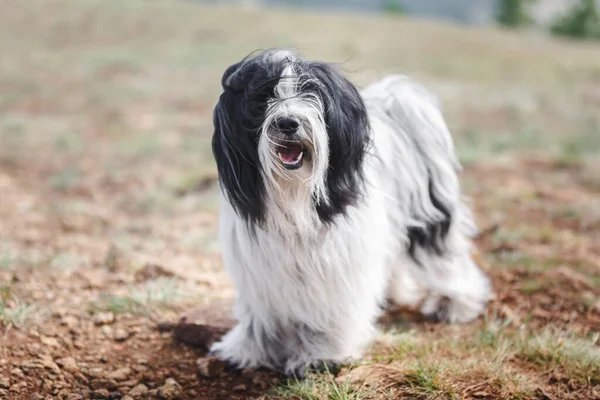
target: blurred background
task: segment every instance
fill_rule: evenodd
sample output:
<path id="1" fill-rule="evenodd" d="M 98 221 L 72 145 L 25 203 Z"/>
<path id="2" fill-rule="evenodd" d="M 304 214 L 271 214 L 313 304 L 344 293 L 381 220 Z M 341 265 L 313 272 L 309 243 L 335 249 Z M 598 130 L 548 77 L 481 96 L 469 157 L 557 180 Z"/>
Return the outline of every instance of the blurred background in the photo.
<path id="1" fill-rule="evenodd" d="M 429 388 L 434 398 L 453 398 L 452 392 L 472 399 L 486 381 L 484 398 L 599 398 L 600 358 L 597 345 L 600 319 L 600 2 L 593 0 L 212 0 L 4 0 L 0 5 L 0 375 L 0 398 L 26 398 L 33 393 L 64 398 L 122 396 L 143 385 L 154 396 L 174 377 L 184 398 L 228 398 L 272 395 L 265 388 L 282 382 L 248 376 L 223 378 L 217 389 L 195 375 L 197 350 L 174 344 L 155 327 L 158 321 L 173 321 L 192 306 L 232 300 L 234 293 L 222 269 L 216 233 L 218 213 L 216 175 L 210 148 L 212 109 L 220 93 L 220 78 L 226 67 L 257 49 L 291 45 L 310 58 L 338 62 L 352 81 L 361 87 L 389 73 L 411 74 L 439 97 L 465 170 L 462 179 L 466 194 L 471 197 L 480 229 L 478 261 L 493 278 L 497 294 L 492 315 L 479 325 L 456 329 L 415 325 L 403 318 L 397 321 L 400 332 L 418 332 L 417 336 L 401 336 L 381 357 L 397 351 L 399 340 L 409 340 L 412 353 L 403 353 L 402 364 L 386 389 L 416 395 Z M 331 386 L 316 379 L 317 398 L 327 398 Z M 469 350 L 454 347 L 461 336 Z M 499 349 L 509 349 L 510 357 L 499 357 Z M 469 363 L 456 363 L 469 354 Z"/>

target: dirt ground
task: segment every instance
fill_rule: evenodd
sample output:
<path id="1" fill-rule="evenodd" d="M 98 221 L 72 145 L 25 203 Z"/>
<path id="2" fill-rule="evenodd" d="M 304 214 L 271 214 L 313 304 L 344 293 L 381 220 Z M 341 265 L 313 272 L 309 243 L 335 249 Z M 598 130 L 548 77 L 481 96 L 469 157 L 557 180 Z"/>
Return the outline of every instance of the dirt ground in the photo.
<path id="1" fill-rule="evenodd" d="M 398 18 L 299 14 L 202 6 L 185 3 L 55 1 L 7 2 L 0 17 L 0 324 L 0 399 L 128 399 L 135 398 L 226 399 L 259 398 L 339 399 L 600 399 L 600 115 L 600 48 L 592 44 L 562 43 L 524 33 L 519 35 L 493 30 L 477 31 Z M 461 180 L 474 208 L 480 230 L 475 258 L 492 278 L 496 296 L 485 316 L 468 325 L 452 326 L 428 323 L 406 310 L 389 313 L 381 320 L 381 333 L 363 361 L 327 374 L 312 374 L 303 382 L 290 381 L 272 371 L 231 371 L 205 357 L 205 346 L 231 326 L 230 309 L 235 293 L 221 266 L 216 230 L 218 214 L 216 178 L 209 147 L 212 106 L 218 94 L 218 78 L 226 66 L 252 49 L 287 43 L 308 50 L 311 55 L 349 61 L 351 67 L 371 66 L 353 76 L 361 84 L 383 73 L 403 71 L 417 75 L 441 96 L 465 169 Z M 294 21 L 305 27 L 310 19 L 312 29 L 293 33 L 281 28 Z M 176 325 L 184 314 L 189 325 Z M 392 31 L 398 40 L 385 42 Z"/>

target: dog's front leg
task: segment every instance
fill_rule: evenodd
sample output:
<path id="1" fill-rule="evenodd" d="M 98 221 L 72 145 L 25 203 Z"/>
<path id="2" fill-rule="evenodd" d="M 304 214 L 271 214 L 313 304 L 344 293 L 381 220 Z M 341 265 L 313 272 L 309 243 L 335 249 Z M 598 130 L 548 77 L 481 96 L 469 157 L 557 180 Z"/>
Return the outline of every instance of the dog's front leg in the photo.
<path id="1" fill-rule="evenodd" d="M 244 321 L 239 323 L 223 337 L 220 341 L 213 344 L 210 349 L 210 354 L 216 356 L 229 363 L 232 367 L 241 369 L 246 368 L 256 368 L 262 366 L 274 368 L 268 360 L 266 350 L 256 339 L 253 325 L 251 321 Z"/>

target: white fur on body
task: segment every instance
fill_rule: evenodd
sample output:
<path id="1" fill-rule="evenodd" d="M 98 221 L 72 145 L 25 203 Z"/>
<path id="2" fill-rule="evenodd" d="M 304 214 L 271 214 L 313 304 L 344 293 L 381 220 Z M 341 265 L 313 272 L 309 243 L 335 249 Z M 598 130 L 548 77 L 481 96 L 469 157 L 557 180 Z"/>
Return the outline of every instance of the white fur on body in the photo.
<path id="1" fill-rule="evenodd" d="M 469 237 L 474 231 L 471 213 L 463 203 L 457 176 L 458 166 L 451 137 L 434 99 L 419 86 L 403 76 L 392 76 L 375 83 L 361 91 L 369 115 L 373 145 L 364 162 L 366 187 L 364 196 L 331 224 L 320 222 L 311 200 L 314 191 L 323 190 L 324 158 L 327 153 L 326 131 L 317 129 L 310 138 L 317 164 L 307 163 L 297 171 L 287 171 L 287 178 L 275 173 L 265 178 L 267 193 L 266 222 L 263 227 L 250 224 L 239 217 L 224 196 L 221 202 L 220 231 L 224 265 L 232 277 L 237 290 L 237 300 L 234 312 L 239 324 L 210 349 L 212 353 L 242 368 L 263 366 L 284 369 L 286 373 L 299 372 L 306 366 L 325 361 L 341 363 L 357 357 L 373 337 L 376 321 L 388 296 L 400 305 L 420 306 L 424 314 L 436 314 L 451 322 L 464 322 L 478 317 L 491 295 L 488 280 L 471 259 Z M 443 256 L 418 248 L 415 253 L 418 263 L 407 253 L 408 229 L 440 217 L 429 199 L 429 178 L 438 199 L 454 210 Z M 262 166 L 274 163 L 267 146 L 259 145 Z M 320 124 L 318 107 L 309 112 L 316 128 Z"/>

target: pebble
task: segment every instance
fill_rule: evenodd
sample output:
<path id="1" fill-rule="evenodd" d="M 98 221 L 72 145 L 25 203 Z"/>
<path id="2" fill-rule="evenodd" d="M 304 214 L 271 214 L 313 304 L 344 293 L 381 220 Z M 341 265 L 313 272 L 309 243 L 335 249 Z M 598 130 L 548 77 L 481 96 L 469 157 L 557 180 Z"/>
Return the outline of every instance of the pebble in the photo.
<path id="1" fill-rule="evenodd" d="M 66 371 L 71 372 L 77 372 L 79 369 L 77 365 L 77 363 L 74 358 L 70 357 L 64 357 L 66 358 L 61 358 L 56 360 L 56 363 Z"/>
<path id="2" fill-rule="evenodd" d="M 67 315 L 61 318 L 61 324 L 66 326 L 70 329 L 72 329 L 76 328 L 79 324 L 79 318 L 76 317 L 71 315 Z"/>
<path id="3" fill-rule="evenodd" d="M 95 390 L 102 389 L 112 389 L 117 387 L 116 381 L 112 380 L 103 379 L 99 379 L 91 382 L 90 383 L 90 387 Z"/>
<path id="4" fill-rule="evenodd" d="M 173 378 L 168 378 L 163 386 L 158 389 L 157 393 L 160 398 L 166 400 L 170 400 L 178 398 L 181 394 L 182 388 Z"/>
<path id="5" fill-rule="evenodd" d="M 247 388 L 245 384 L 240 384 L 233 387 L 233 390 L 237 392 L 242 392 L 247 390 Z"/>
<path id="6" fill-rule="evenodd" d="M 138 385 L 134 387 L 131 391 L 129 391 L 128 395 L 134 398 L 136 398 L 144 395 L 148 393 L 148 388 L 143 384 L 138 384 Z"/>
<path id="7" fill-rule="evenodd" d="M 97 389 L 96 391 L 95 389 L 92 395 L 92 398 L 97 399 L 105 399 L 109 398 L 110 393 L 109 392 L 107 389 Z"/>
<path id="8" fill-rule="evenodd" d="M 115 319 L 114 313 L 110 312 L 101 312 L 94 315 L 93 320 L 94 324 L 99 326 L 101 325 L 105 325 L 113 323 Z"/>
<path id="9" fill-rule="evenodd" d="M 60 375 L 61 371 L 57 364 L 53 361 L 52 357 L 48 355 L 45 355 L 41 357 L 41 363 L 43 367 L 49 370 L 58 375 Z"/>
<path id="10" fill-rule="evenodd" d="M 226 366 L 226 362 L 223 361 L 216 357 L 202 357 L 204 358 L 199 358 L 196 362 L 198 366 L 200 375 L 206 377 L 213 377 L 217 376 L 223 372 Z"/>
<path id="11" fill-rule="evenodd" d="M 9 378 L 4 377 L 0 377 L 0 389 L 8 389 L 10 386 L 10 382 Z"/>
<path id="12" fill-rule="evenodd" d="M 120 368 L 112 372 L 107 375 L 108 378 L 111 379 L 118 381 L 123 381 L 127 379 L 132 372 L 131 368 L 127 367 L 123 367 L 125 368 Z"/>
<path id="13" fill-rule="evenodd" d="M 115 328 L 113 335 L 113 339 L 116 341 L 124 341 L 131 335 L 127 331 L 121 328 L 117 328 L 116 330 Z"/>
<path id="14" fill-rule="evenodd" d="M 41 336 L 40 339 L 41 343 L 47 346 L 52 347 L 59 347 L 60 345 L 59 341 L 56 338 L 47 336 Z"/>
<path id="15" fill-rule="evenodd" d="M 113 330 L 111 326 L 106 325 L 102 325 L 101 329 L 104 335 L 108 338 L 112 339 L 113 337 Z"/>

